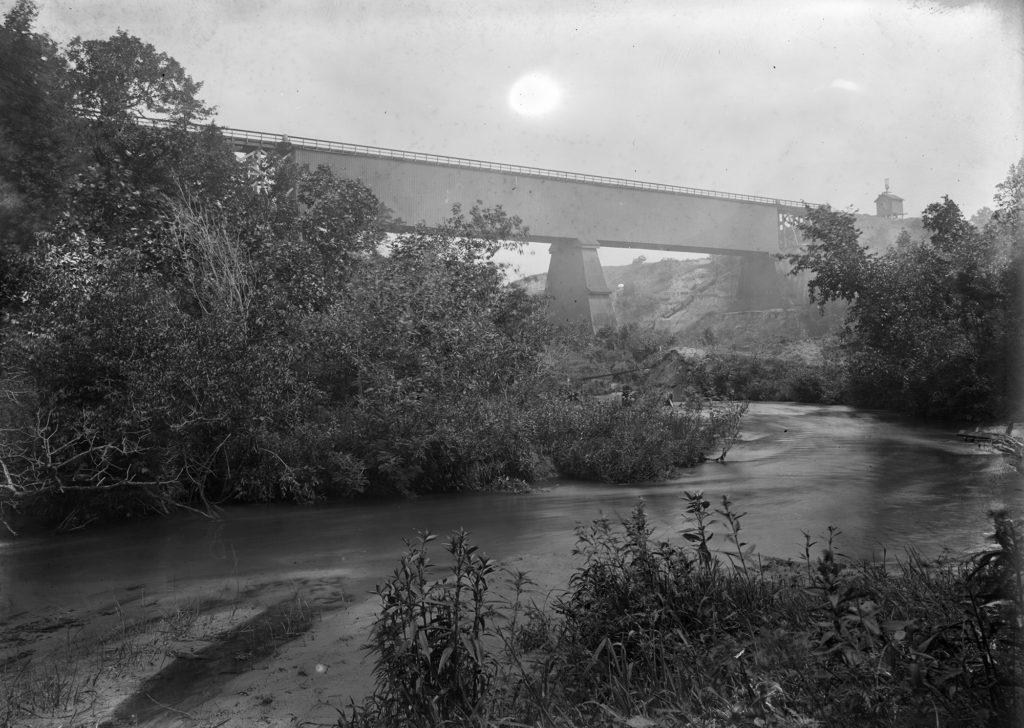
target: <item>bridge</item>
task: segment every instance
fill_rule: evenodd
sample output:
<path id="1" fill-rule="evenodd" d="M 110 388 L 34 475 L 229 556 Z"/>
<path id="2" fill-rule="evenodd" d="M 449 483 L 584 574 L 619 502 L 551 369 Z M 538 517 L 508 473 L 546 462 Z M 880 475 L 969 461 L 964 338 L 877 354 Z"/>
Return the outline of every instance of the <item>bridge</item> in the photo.
<path id="1" fill-rule="evenodd" d="M 807 297 L 788 279 L 777 255 L 800 245 L 794 223 L 806 212 L 803 202 L 730 193 L 374 147 L 226 128 L 221 131 L 241 150 L 272 149 L 288 143 L 296 164 L 327 165 L 339 176 L 362 181 L 399 219 L 434 226 L 450 215 L 453 203 L 469 207 L 479 200 L 486 206 L 501 205 L 509 214 L 519 216 L 529 228 L 528 242 L 551 243 L 551 256 L 546 291 L 551 298 L 550 315 L 556 323 L 584 321 L 595 328 L 616 324 L 609 289 L 599 260 L 598 249 L 608 247 L 733 255 L 742 257 L 739 287 L 733 310 L 781 308 L 804 303 Z"/>

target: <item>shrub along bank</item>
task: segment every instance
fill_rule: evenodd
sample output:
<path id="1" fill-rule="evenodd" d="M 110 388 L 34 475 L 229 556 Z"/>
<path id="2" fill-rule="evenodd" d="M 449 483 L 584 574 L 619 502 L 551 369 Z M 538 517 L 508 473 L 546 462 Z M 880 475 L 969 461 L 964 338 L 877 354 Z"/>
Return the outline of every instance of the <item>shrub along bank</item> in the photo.
<path id="1" fill-rule="evenodd" d="M 746 408 L 741 404 L 721 404 L 702 406 L 699 402 L 680 409 L 667 408 L 660 394 L 647 392 L 625 406 L 616 402 L 609 404 L 579 399 L 549 409 L 544 416 L 545 437 L 555 466 L 561 474 L 582 479 L 612 482 L 634 482 L 664 479 L 679 468 L 696 464 L 717 448 L 721 448 L 721 459 L 725 456 L 739 430 L 739 422 Z"/>
<path id="2" fill-rule="evenodd" d="M 693 462 L 731 433 L 736 419 L 663 418 L 645 402 L 624 414 L 573 401 L 564 387 L 566 352 L 578 347 L 579 336 L 552 331 L 543 318 L 544 303 L 505 283 L 505 269 L 494 256 L 525 241 L 524 223 L 499 208 L 458 208 L 438 227 L 407 232 L 360 182 L 336 178 L 329 168 L 301 169 L 289 161 L 287 142 L 239 159 L 215 125 L 200 126 L 210 115 L 195 83 L 173 59 L 122 31 L 107 40 L 75 40 L 64 50 L 33 28 L 36 10 L 30 0 L 18 0 L 0 27 L 0 58 L 6 71 L 0 102 L 0 135 L 10 142 L 0 153 L 0 522 L 13 508 L 54 520 L 61 529 L 76 529 L 103 517 L 140 515 L 184 507 L 208 510 L 225 501 L 285 499 L 306 503 L 331 495 L 406 494 L 501 486 L 550 474 L 553 460 L 570 473 L 594 471 L 579 439 L 601 434 L 634 449 L 631 463 L 601 477 L 619 480 L 645 477 Z M 160 127 L 139 123 L 139 115 L 167 118 Z M 552 435 L 556 424 L 579 434 L 575 439 Z M 671 431 L 651 437 L 641 429 L 661 426 Z"/>
<path id="3" fill-rule="evenodd" d="M 545 356 L 560 338 L 543 320 L 543 303 L 505 285 L 493 253 L 522 234 L 520 222 L 498 210 L 456 211 L 442 229 L 397 236 L 380 255 L 375 202 L 357 184 L 337 181 L 324 169 L 297 175 L 298 183 L 326 186 L 333 204 L 358 196 L 364 221 L 346 242 L 353 248 L 341 265 L 333 251 L 325 264 L 310 234 L 285 239 L 245 229 L 252 219 L 228 220 L 191 202 L 168 202 L 174 216 L 165 243 L 180 250 L 165 270 L 151 270 L 118 250 L 72 236 L 30 256 L 26 300 L 4 330 L 5 399 L 0 409 L 5 424 L 0 450 L 5 485 L 3 505 L 46 515 L 66 530 L 100 518 L 166 511 L 177 506 L 209 508 L 228 499 L 313 501 L 331 495 L 429 493 L 529 481 L 552 473 L 620 482 L 658 478 L 695 461 L 736 434 L 742 408 L 690 409 L 672 414 L 655 399 L 641 398 L 629 407 L 582 400 Z M 292 209 L 290 226 L 301 229 L 310 213 Z M 293 173 L 283 164 L 274 172 L 286 178 Z"/>
<path id="4" fill-rule="evenodd" d="M 785 401 L 832 404 L 842 403 L 843 393 L 832 375 L 835 369 L 824 363 L 809 363 L 788 357 L 754 352 L 723 351 L 714 352 L 696 364 L 696 379 L 700 390 L 705 396 L 752 401 Z"/>
<path id="5" fill-rule="evenodd" d="M 0 135 L 5 139 L 0 174 L 0 521 L 13 507 L 52 518 L 66 530 L 106 517 L 161 512 L 180 506 L 209 509 L 226 500 L 290 499 L 307 503 L 332 494 L 399 494 L 482 487 L 549 474 L 552 460 L 572 461 L 549 436 L 552 422 L 586 421 L 598 411 L 563 399 L 551 351 L 575 347 L 573 336 L 552 332 L 543 317 L 543 302 L 505 284 L 505 268 L 494 255 L 523 244 L 524 222 L 497 209 L 455 207 L 450 218 L 435 229 L 407 232 L 360 182 L 336 178 L 329 168 L 302 169 L 289 162 L 287 142 L 240 158 L 209 119 L 213 111 L 197 97 L 201 88 L 174 59 L 122 31 L 106 40 L 74 40 L 63 48 L 33 27 L 38 10 L 31 0 L 18 0 L 0 25 Z M 648 456 L 653 464 L 618 470 L 615 480 L 667 469 L 700 457 L 688 439 L 708 448 L 728 428 L 679 428 Z M 640 405 L 632 418 L 606 415 L 618 438 L 638 438 Z M 166 119 L 159 127 L 140 123 L 140 116 Z"/>
<path id="6" fill-rule="evenodd" d="M 751 351 L 741 351 L 714 346 L 698 355 L 685 356 L 676 351 L 669 354 L 653 368 L 648 379 L 648 386 L 675 390 L 681 399 L 697 397 L 719 400 L 756 401 L 790 401 L 808 403 L 836 404 L 844 401 L 844 361 L 833 345 L 825 344 L 823 361 L 811 363 L 786 352 L 765 347 Z"/>
<path id="7" fill-rule="evenodd" d="M 966 561 L 926 561 L 911 551 L 899 565 L 848 562 L 838 553 L 839 530 L 830 528 L 819 544 L 806 534 L 802 563 L 763 562 L 742 539 L 741 518 L 726 497 L 715 511 L 700 492 L 687 495 L 691 522 L 680 543 L 655 538 L 641 502 L 617 531 L 606 518 L 577 529 L 578 549 L 585 561 L 547 611 L 525 602 L 526 574 L 507 574 L 511 597 L 497 599 L 492 588 L 501 571 L 459 532 L 444 545 L 454 561 L 447 575 L 439 575 L 427 556 L 430 534 L 410 545 L 394 575 L 377 588 L 381 603 L 369 645 L 376 659 L 374 696 L 342 713 L 340 726 L 798 726 L 1016 726 L 1023 705 L 1021 523 L 1003 512 L 993 514 L 995 531 L 991 547 Z M 713 535 L 725 536 L 724 550 L 716 553 L 709 544 Z M 725 533 L 714 534 L 717 514 Z"/>

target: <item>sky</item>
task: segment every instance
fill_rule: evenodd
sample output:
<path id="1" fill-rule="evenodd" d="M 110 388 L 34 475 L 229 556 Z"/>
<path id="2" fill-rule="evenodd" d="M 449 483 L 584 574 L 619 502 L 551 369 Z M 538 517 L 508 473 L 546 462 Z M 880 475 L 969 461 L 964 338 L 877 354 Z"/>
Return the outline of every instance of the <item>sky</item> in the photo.
<path id="1" fill-rule="evenodd" d="M 1024 153 L 1024 11 L 1018 0 L 625 0 L 446 0 L 41 0 L 37 28 L 63 44 L 75 36 L 105 39 L 121 28 L 176 58 L 202 87 L 201 99 L 217 107 L 217 124 L 253 130 L 818 203 L 870 213 L 887 177 L 911 216 L 947 194 L 969 215 L 992 202 L 995 187 Z M 516 261 L 523 275 L 547 270 L 547 245 L 530 245 L 531 253 Z M 601 250 L 604 265 L 627 264 L 639 250 Z M 686 255 L 644 252 L 648 260 Z M 14 0 L 0 0 L 4 13 Z"/>

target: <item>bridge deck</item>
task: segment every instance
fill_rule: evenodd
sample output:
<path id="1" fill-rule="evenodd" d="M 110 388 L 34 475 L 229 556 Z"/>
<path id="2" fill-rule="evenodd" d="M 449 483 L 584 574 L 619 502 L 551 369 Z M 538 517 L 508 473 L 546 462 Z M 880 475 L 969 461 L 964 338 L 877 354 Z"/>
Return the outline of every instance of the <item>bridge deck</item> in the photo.
<path id="1" fill-rule="evenodd" d="M 229 138 L 243 144 L 271 149 L 285 140 L 296 148 L 313 151 L 334 152 L 347 155 L 399 160 L 444 166 L 512 173 L 516 175 L 576 181 L 599 185 L 666 192 L 676 194 L 729 199 L 789 208 L 793 211 L 803 212 L 807 204 L 813 209 L 819 205 L 799 201 L 740 194 L 681 186 L 586 174 L 432 154 L 301 137 L 277 135 L 256 131 L 223 127 L 222 132 Z"/>
<path id="2" fill-rule="evenodd" d="M 530 229 L 529 241 L 553 243 L 548 277 L 549 315 L 556 322 L 587 321 L 596 329 L 616 322 L 598 254 L 599 247 L 612 247 L 740 255 L 745 256 L 735 303 L 741 309 L 777 308 L 803 296 L 783 283 L 774 255 L 793 245 L 792 217 L 802 216 L 808 206 L 801 202 L 521 166 L 296 137 L 285 137 L 244 130 L 223 130 L 242 149 L 275 147 L 287 141 L 298 165 L 328 165 L 341 177 L 361 180 L 404 223 L 436 225 L 449 216 L 455 203 L 468 207 L 479 201 L 489 208 L 500 204 L 508 213 L 519 216 Z"/>
<path id="3" fill-rule="evenodd" d="M 606 246 L 724 254 L 777 253 L 780 249 L 780 216 L 804 213 L 805 208 L 801 202 L 520 166 L 296 137 L 284 137 L 246 130 L 224 129 L 224 133 L 243 148 L 276 147 L 287 139 L 299 164 L 328 165 L 339 175 L 363 181 L 393 213 L 407 223 L 437 224 L 450 215 L 454 203 L 469 207 L 479 201 L 486 206 L 501 205 L 508 213 L 520 216 L 530 230 L 530 240 L 538 242 L 589 239 Z"/>

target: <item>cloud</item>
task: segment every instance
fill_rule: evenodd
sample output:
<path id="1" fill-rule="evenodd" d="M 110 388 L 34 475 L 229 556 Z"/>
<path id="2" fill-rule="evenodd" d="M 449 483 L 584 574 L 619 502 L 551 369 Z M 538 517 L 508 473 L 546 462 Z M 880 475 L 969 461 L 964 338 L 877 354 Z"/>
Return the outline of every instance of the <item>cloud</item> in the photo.
<path id="1" fill-rule="evenodd" d="M 829 83 L 829 88 L 834 88 L 854 92 L 858 92 L 863 90 L 862 86 L 854 82 L 844 79 L 838 78 Z"/>

